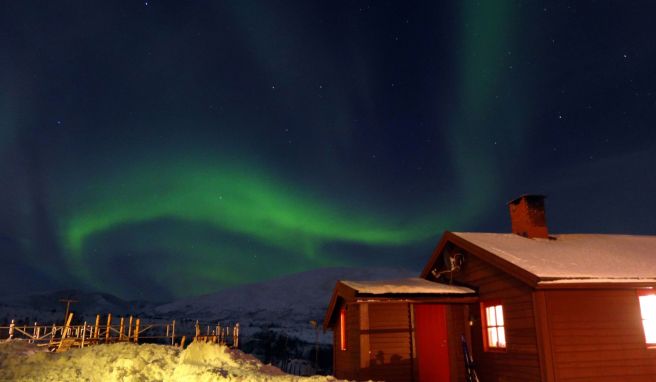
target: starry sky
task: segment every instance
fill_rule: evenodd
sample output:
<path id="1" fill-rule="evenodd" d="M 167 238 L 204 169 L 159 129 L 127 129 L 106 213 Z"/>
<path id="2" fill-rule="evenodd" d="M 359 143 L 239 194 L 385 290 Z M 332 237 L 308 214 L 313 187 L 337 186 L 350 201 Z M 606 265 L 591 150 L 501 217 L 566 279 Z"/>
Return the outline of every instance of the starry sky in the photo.
<path id="1" fill-rule="evenodd" d="M 1 294 L 70 288 L 109 292 L 125 298 L 168 300 L 322 267 L 399 267 L 420 270 L 443 231 L 510 231 L 506 202 L 523 193 L 546 193 L 549 231 L 655 234 L 656 94 L 656 30 L 652 21 L 656 6 L 651 1 L 200 1 L 118 1 L 7 1 L 0 3 L 0 227 Z"/>

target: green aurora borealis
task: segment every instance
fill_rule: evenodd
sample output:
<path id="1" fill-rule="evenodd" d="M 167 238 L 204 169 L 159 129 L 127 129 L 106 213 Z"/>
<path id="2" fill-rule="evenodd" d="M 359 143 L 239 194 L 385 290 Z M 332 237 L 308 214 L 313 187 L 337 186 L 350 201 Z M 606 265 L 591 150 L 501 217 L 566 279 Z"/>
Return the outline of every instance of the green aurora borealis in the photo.
<path id="1" fill-rule="evenodd" d="M 507 230 L 504 201 L 525 192 L 546 192 L 560 209 L 551 210 L 560 228 L 576 230 L 629 230 L 620 224 L 623 208 L 603 209 L 613 218 L 572 219 L 570 211 L 580 211 L 570 194 L 593 195 L 585 213 L 595 214 L 619 185 L 633 184 L 630 190 L 648 189 L 653 179 L 628 175 L 627 167 L 646 174 L 640 165 L 626 166 L 636 154 L 650 162 L 655 132 L 649 129 L 653 106 L 650 84 L 655 82 L 648 59 L 628 66 L 627 58 L 640 55 L 630 41 L 652 41 L 652 35 L 639 28 L 641 15 L 625 11 L 635 29 L 604 19 L 624 9 L 585 3 L 576 14 L 568 4 L 521 4 L 513 1 L 417 3 L 356 2 L 290 5 L 238 2 L 191 3 L 154 1 L 117 4 L 72 2 L 34 7 L 27 2 L 9 2 L 0 8 L 0 23 L 6 29 L 0 40 L 10 54 L 0 66 L 0 174 L 0 257 L 9 271 L 0 285 L 7 293 L 60 288 L 94 289 L 132 298 L 163 300 L 211 292 L 225 287 L 323 267 L 343 266 L 404 267 L 419 271 L 443 230 Z M 606 20 L 608 31 L 577 27 L 595 25 L 598 19 Z M 637 215 L 635 227 L 650 227 Z M 604 178 L 602 185 L 580 179 Z"/>
<path id="2" fill-rule="evenodd" d="M 94 185 L 95 192 L 91 195 L 74 195 L 73 200 L 87 200 L 71 217 L 62 218 L 60 233 L 68 254 L 69 265 L 79 271 L 79 275 L 91 275 L 86 256 L 93 257 L 94 248 L 84 244 L 90 239 L 126 227 L 139 227 L 148 232 L 148 223 L 169 218 L 182 226 L 186 224 L 207 226 L 212 236 L 219 236 L 223 232 L 245 237 L 260 245 L 298 256 L 301 264 L 314 267 L 339 264 L 321 252 L 322 245 L 331 242 L 347 242 L 378 246 L 399 246 L 427 238 L 433 233 L 429 226 L 399 227 L 374 218 L 370 211 L 342 211 L 338 206 L 308 197 L 291 185 L 266 176 L 253 167 L 231 167 L 210 166 L 206 163 L 176 163 L 151 166 L 141 164 L 131 166 L 119 179 L 108 179 Z M 203 240 L 196 242 L 195 238 L 167 231 L 164 235 L 155 237 L 146 248 L 137 240 L 139 249 L 173 250 L 184 255 L 179 262 L 199 262 L 191 265 L 190 277 L 206 267 L 206 262 L 217 265 L 210 277 L 215 282 L 241 282 L 250 280 L 248 274 L 232 275 L 240 272 L 240 263 L 225 270 L 215 258 L 234 257 L 241 258 L 247 268 L 262 266 L 254 259 L 259 253 L 220 246 L 214 247 Z M 280 273 L 293 264 L 267 264 L 267 272 Z M 267 254 L 262 254 L 259 259 L 267 261 Z M 264 275 L 250 276 L 253 281 Z"/>
<path id="3" fill-rule="evenodd" d="M 459 91 L 463 99 L 462 110 L 469 110 L 468 119 L 450 122 L 455 149 L 452 158 L 463 194 L 459 197 L 457 209 L 433 200 L 420 201 L 420 205 L 429 207 L 428 211 L 408 213 L 411 203 L 405 202 L 405 211 L 368 208 L 351 209 L 321 196 L 313 196 L 300 185 L 276 178 L 272 169 L 252 163 L 233 163 L 221 158 L 150 163 L 132 163 L 109 178 L 95 181 L 91 192 L 73 193 L 68 204 L 85 201 L 68 217 L 65 210 L 58 214 L 65 218 L 58 224 L 68 263 L 78 277 L 97 288 L 105 288 L 93 266 L 98 249 L 86 244 L 97 238 L 98 246 L 117 247 L 101 239 L 117 231 L 132 231 L 152 234 L 146 239 L 134 234 L 120 252 L 134 256 L 145 256 L 144 263 L 162 261 L 168 265 L 159 271 L 166 273 L 157 282 L 164 284 L 173 277 L 183 280 L 184 291 L 171 291 L 174 295 L 212 291 L 212 287 L 255 281 L 274 275 L 327 266 L 369 265 L 371 259 L 359 263 L 331 252 L 327 247 L 335 243 L 371 247 L 374 261 L 389 262 L 383 257 L 376 261 L 375 251 L 386 247 L 393 253 L 400 253 L 418 243 L 432 243 L 446 227 L 463 225 L 483 211 L 495 193 L 495 162 L 487 159 L 490 153 L 468 147 L 467 138 L 477 131 L 476 119 L 484 119 L 486 92 L 494 92 L 497 80 L 504 76 L 488 66 L 499 46 L 507 37 L 498 23 L 487 17 L 489 11 L 497 12 L 499 24 L 503 21 L 504 12 L 491 5 L 481 10 L 467 8 L 465 17 L 472 19 L 484 41 L 473 38 L 464 41 L 462 83 Z M 248 239 L 252 248 L 217 239 L 225 235 Z M 207 236 L 180 233 L 186 226 L 203 226 Z M 162 219 L 167 220 L 172 227 L 150 229 Z M 152 251 L 167 255 L 165 259 L 148 257 Z M 486 192 L 479 192 L 481 184 L 485 184 Z M 482 52 L 472 58 L 468 52 Z"/>

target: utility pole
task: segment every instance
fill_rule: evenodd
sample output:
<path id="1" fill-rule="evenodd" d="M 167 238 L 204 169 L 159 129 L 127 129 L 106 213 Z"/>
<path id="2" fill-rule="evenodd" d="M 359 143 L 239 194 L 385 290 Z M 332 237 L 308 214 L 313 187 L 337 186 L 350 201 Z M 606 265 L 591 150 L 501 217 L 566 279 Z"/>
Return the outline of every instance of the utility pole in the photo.
<path id="1" fill-rule="evenodd" d="M 66 303 L 66 310 L 64 323 L 68 319 L 70 308 L 70 304 L 73 303 L 79 302 L 78 300 L 74 300 L 69 298 L 67 299 L 60 299 L 59 302 L 64 303 Z"/>

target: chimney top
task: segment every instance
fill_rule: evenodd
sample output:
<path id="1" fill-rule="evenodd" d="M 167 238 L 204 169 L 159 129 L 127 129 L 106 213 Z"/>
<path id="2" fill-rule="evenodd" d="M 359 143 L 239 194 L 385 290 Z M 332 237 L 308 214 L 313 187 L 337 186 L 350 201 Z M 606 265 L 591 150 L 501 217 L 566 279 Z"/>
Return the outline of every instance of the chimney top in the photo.
<path id="1" fill-rule="evenodd" d="M 535 201 L 539 200 L 544 201 L 545 198 L 546 200 L 546 195 L 538 194 L 523 194 L 518 197 L 508 202 L 507 201 L 507 205 L 515 204 L 515 205 L 520 203 L 522 199 L 526 199 L 528 200 Z"/>
<path id="2" fill-rule="evenodd" d="M 509 208 L 513 233 L 529 238 L 548 238 L 548 231 L 546 223 L 544 200 L 547 196 L 536 194 L 525 194 L 507 203 Z"/>

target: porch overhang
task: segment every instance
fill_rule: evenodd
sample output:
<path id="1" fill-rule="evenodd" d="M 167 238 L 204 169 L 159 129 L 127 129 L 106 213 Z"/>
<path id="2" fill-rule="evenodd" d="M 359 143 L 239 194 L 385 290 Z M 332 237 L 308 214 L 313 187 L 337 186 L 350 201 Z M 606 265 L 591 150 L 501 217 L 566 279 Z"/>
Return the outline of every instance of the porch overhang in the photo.
<path id="1" fill-rule="evenodd" d="M 332 325 L 339 306 L 343 304 L 376 303 L 400 303 L 398 302 L 417 304 L 466 304 L 478 302 L 478 296 L 474 290 L 466 287 L 439 283 L 419 278 L 406 278 L 408 279 L 371 281 L 338 281 L 332 295 L 323 323 L 324 331 L 328 330 Z"/>

